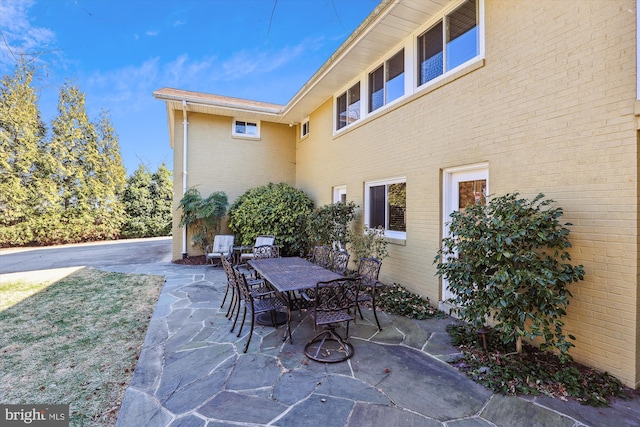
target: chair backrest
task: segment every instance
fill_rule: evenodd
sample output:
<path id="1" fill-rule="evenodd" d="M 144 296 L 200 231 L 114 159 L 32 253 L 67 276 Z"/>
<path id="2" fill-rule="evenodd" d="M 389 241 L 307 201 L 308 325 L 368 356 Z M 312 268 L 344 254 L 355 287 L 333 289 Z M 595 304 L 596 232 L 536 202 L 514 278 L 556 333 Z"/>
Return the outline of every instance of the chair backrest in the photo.
<path id="1" fill-rule="evenodd" d="M 236 289 L 239 294 L 244 301 L 251 304 L 251 309 L 253 312 L 253 295 L 252 295 L 247 282 L 246 277 L 242 272 L 236 269 L 233 269 L 235 274 L 235 283 Z"/>
<path id="2" fill-rule="evenodd" d="M 358 292 L 358 283 L 356 279 L 350 278 L 342 278 L 329 281 L 318 282 L 315 287 L 314 304 L 314 313 L 321 312 L 336 315 L 340 312 L 347 312 L 356 307 Z M 317 322 L 317 316 L 314 316 Z"/>
<path id="3" fill-rule="evenodd" d="M 358 268 L 357 274 L 360 279 L 363 286 L 366 286 L 374 284 L 378 281 L 379 272 L 381 267 L 381 261 L 376 258 L 362 258 L 359 263 Z"/>
<path id="4" fill-rule="evenodd" d="M 221 257 L 219 262 L 222 262 L 222 268 L 224 268 L 224 271 L 227 276 L 227 280 L 232 286 L 235 280 L 235 275 L 236 273 L 231 263 L 227 257 Z"/>
<path id="5" fill-rule="evenodd" d="M 253 252 L 253 259 L 279 258 L 279 247 L 271 245 L 262 245 L 260 246 L 254 247 Z"/>
<path id="6" fill-rule="evenodd" d="M 342 250 L 338 251 L 334 251 L 332 258 L 332 265 L 331 269 L 335 272 L 342 275 L 346 273 L 350 255 L 346 250 Z"/>
<path id="7" fill-rule="evenodd" d="M 329 269 L 331 268 L 331 255 L 332 249 L 328 246 L 315 246 L 313 252 L 311 262 L 322 267 Z"/>
<path id="8" fill-rule="evenodd" d="M 214 239 L 212 252 L 217 253 L 229 254 L 234 243 L 234 235 L 215 235 Z"/>
<path id="9" fill-rule="evenodd" d="M 273 235 L 259 235 L 256 239 L 254 246 L 255 247 L 257 247 L 267 245 L 274 245 L 275 240 L 275 236 Z"/>

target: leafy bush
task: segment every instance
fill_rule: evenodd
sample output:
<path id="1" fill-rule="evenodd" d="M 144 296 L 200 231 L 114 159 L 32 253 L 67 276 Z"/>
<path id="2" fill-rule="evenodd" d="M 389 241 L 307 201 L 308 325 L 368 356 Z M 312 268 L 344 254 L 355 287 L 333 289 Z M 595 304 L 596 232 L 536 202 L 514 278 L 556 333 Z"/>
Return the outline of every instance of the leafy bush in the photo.
<path id="1" fill-rule="evenodd" d="M 425 319 L 437 317 L 444 317 L 444 314 L 431 306 L 428 298 L 424 298 L 412 293 L 402 286 L 394 283 L 383 287 L 377 291 L 376 304 L 377 308 L 391 314 L 399 315 L 417 319 Z"/>
<path id="2" fill-rule="evenodd" d="M 373 257 L 381 260 L 388 257 L 388 242 L 384 236 L 384 231 L 381 227 L 373 228 L 366 228 L 363 233 L 354 227 L 348 231 L 348 240 L 350 243 L 350 253 L 351 251 L 353 261 L 358 264 L 360 259 L 368 257 Z"/>
<path id="3" fill-rule="evenodd" d="M 263 234 L 271 234 L 276 236 L 276 244 L 281 245 L 281 255 L 285 256 L 296 255 L 304 255 L 308 246 L 306 231 L 306 221 L 313 208 L 313 201 L 303 192 L 285 183 L 271 184 L 250 189 L 237 199 L 229 209 L 229 227 L 241 244 L 250 245 L 254 243 L 257 236 Z"/>
<path id="4" fill-rule="evenodd" d="M 584 278 L 583 266 L 572 266 L 569 262 L 571 258 L 567 250 L 571 245 L 568 239 L 569 230 L 558 222 L 563 213 L 562 208 L 547 208 L 553 201 L 543 199 L 545 195 L 539 194 L 531 201 L 520 198 L 516 193 L 494 198 L 486 205 L 480 203 L 471 205 L 451 215 L 450 235 L 443 240 L 443 246 L 436 257 L 437 274 L 447 279 L 450 289 L 454 295 L 452 301 L 461 318 L 470 322 L 476 329 L 482 327 L 488 318 L 502 341 L 520 343 L 522 337 L 533 339 L 540 337 L 544 340 L 541 349 L 557 348 L 565 358 L 572 343 L 568 341 L 563 333 L 563 317 L 571 295 L 567 285 Z"/>
<path id="5" fill-rule="evenodd" d="M 226 214 L 228 203 L 226 194 L 223 192 L 214 192 L 204 200 L 197 189 L 191 187 L 184 195 L 180 202 L 180 206 L 182 211 L 180 226 L 187 227 L 191 227 L 193 242 L 203 250 L 207 245 L 212 243 L 214 235 L 219 233 L 221 220 Z"/>
<path id="6" fill-rule="evenodd" d="M 307 222 L 307 232 L 309 245 L 308 252 L 316 245 L 325 245 L 331 247 L 337 246 L 341 249 L 345 248 L 348 241 L 348 224 L 355 218 L 355 208 L 358 206 L 353 202 L 336 202 L 338 203 L 328 204 L 316 209 L 309 215 Z"/>

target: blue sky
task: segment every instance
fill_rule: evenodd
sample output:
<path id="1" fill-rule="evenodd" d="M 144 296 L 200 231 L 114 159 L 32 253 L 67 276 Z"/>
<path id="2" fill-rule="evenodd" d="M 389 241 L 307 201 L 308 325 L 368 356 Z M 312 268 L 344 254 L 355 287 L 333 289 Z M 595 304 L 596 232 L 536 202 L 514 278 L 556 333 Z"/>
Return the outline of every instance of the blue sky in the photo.
<path id="1" fill-rule="evenodd" d="M 129 176 L 142 162 L 154 172 L 163 161 L 172 169 L 172 152 L 169 142 L 165 104 L 152 97 L 153 90 L 168 87 L 232 96 L 267 102 L 285 104 L 378 4 L 379 0 L 48 0 L 0 0 L 0 75 L 13 74 L 16 54 L 25 53 L 37 56 L 37 79 L 34 85 L 39 90 L 41 114 L 49 127 L 55 115 L 59 90 L 66 78 L 86 93 L 87 110 L 91 119 L 96 122 L 101 109 L 107 109 L 118 134 L 122 156 Z"/>

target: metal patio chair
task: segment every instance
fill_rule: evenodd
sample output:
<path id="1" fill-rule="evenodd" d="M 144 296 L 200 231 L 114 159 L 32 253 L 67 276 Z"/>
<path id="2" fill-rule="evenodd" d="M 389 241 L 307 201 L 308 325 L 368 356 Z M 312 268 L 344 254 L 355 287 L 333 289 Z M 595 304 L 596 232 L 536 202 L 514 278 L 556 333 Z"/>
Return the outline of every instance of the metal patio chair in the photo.
<path id="1" fill-rule="evenodd" d="M 305 346 L 305 355 L 315 361 L 330 363 L 342 362 L 352 357 L 354 353 L 353 345 L 348 341 L 349 335 L 349 322 L 355 319 L 351 313 L 357 304 L 358 284 L 356 279 L 350 278 L 343 278 L 330 281 L 318 282 L 313 290 L 313 308 L 308 312 L 314 320 L 314 327 L 316 331 L 318 326 L 324 326 L 323 330 L 313 337 Z M 340 323 L 346 323 L 345 337 L 340 336 L 336 330 L 336 326 Z"/>

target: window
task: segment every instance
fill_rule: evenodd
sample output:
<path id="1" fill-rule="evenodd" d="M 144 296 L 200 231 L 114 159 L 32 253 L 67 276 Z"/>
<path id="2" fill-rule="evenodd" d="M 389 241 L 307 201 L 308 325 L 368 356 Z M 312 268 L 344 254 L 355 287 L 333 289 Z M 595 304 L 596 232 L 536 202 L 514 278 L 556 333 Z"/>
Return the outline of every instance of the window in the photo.
<path id="1" fill-rule="evenodd" d="M 303 121 L 301 127 L 301 137 L 304 137 L 308 135 L 310 131 L 309 122 L 308 118 L 307 120 Z"/>
<path id="2" fill-rule="evenodd" d="M 341 95 L 337 97 L 336 104 L 336 131 L 356 121 L 360 118 L 360 81 L 353 86 Z"/>
<path id="3" fill-rule="evenodd" d="M 478 20 L 476 0 L 467 0 L 452 12 L 446 15 L 440 21 L 418 37 L 418 86 L 422 85 L 479 55 L 479 43 Z"/>
<path id="4" fill-rule="evenodd" d="M 370 228 L 383 227 L 386 237 L 406 239 L 406 178 L 399 178 L 390 180 L 365 183 L 365 225 Z"/>
<path id="5" fill-rule="evenodd" d="M 242 136 L 250 138 L 259 138 L 259 122 L 250 122 L 246 121 L 234 120 L 233 130 L 232 134 L 235 136 Z"/>
<path id="6" fill-rule="evenodd" d="M 404 95 L 404 49 L 381 65 L 369 75 L 369 113 Z"/>
<path id="7" fill-rule="evenodd" d="M 347 190 L 346 186 L 335 186 L 333 190 L 333 202 L 336 203 L 341 202 L 346 203 L 346 200 Z"/>

